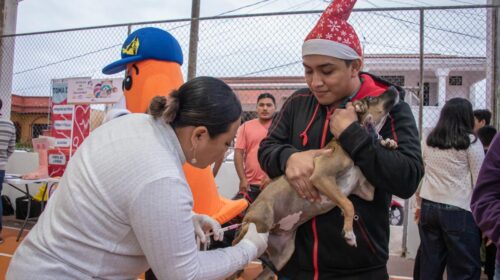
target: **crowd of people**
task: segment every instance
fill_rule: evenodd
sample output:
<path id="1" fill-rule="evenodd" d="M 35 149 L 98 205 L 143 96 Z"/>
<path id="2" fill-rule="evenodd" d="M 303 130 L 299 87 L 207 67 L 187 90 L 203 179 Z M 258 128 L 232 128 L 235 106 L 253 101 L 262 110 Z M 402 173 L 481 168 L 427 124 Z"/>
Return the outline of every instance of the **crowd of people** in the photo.
<path id="1" fill-rule="evenodd" d="M 496 254 L 500 232 L 500 141 L 488 110 L 473 110 L 472 104 L 464 98 L 452 98 L 443 105 L 437 125 L 421 140 L 411 108 L 405 101 L 405 90 L 371 73 L 363 72 L 363 52 L 356 30 L 347 22 L 356 0 L 343 0 L 330 3 L 302 44 L 302 60 L 307 87 L 292 94 L 277 113 L 276 98 L 270 93 L 261 93 L 256 100 L 257 119 L 241 123 L 242 106 L 233 90 L 221 80 L 210 77 L 196 77 L 164 97 L 154 98 L 147 113 L 125 115 L 107 122 L 93 132 L 84 142 L 69 162 L 59 187 L 39 220 L 13 256 L 6 279 L 84 279 L 133 279 L 150 267 L 158 279 L 221 279 L 243 268 L 266 251 L 268 232 L 259 232 L 253 223 L 239 244 L 208 251 L 198 251 L 196 236 L 204 243 L 209 232 L 218 240 L 222 239 L 221 225 L 210 216 L 193 212 L 193 197 L 182 168 L 184 162 L 201 169 L 219 162 L 235 138 L 235 170 L 239 179 L 239 191 L 252 203 L 273 179 L 283 175 L 300 196 L 316 204 L 321 197 L 310 180 L 314 167 L 314 158 L 328 152 L 322 148 L 334 137 L 375 189 L 371 202 L 350 194 L 355 210 L 354 230 L 359 237 L 356 248 L 347 245 L 341 231 L 345 219 L 340 209 L 336 208 L 305 223 L 298 228 L 295 239 L 295 250 L 290 260 L 278 274 L 279 280 L 296 279 L 389 279 L 387 267 L 389 256 L 389 206 L 393 195 L 406 199 L 418 194 L 418 208 L 415 215 L 421 241 L 414 269 L 414 279 L 442 279 L 445 270 L 449 279 L 480 279 L 482 264 L 489 279 L 500 280 L 500 256 Z M 396 141 L 397 148 L 389 149 L 380 144 L 379 137 L 367 131 L 359 122 L 353 102 L 365 98 L 375 98 L 386 92 L 393 92 L 400 100 L 391 110 L 377 132 L 381 138 Z M 9 145 L 6 153 L 0 154 L 0 160 L 5 161 L 11 151 Z M 3 125 L 11 133 L 11 125 L 5 121 Z M 0 168 L 0 180 L 5 171 Z"/>

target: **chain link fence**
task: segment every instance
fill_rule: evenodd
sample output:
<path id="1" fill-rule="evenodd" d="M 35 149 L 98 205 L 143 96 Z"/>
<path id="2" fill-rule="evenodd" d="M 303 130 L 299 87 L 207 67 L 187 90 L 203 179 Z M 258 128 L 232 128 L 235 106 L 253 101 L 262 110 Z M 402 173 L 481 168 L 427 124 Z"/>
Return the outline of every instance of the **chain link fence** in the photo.
<path id="1" fill-rule="evenodd" d="M 494 8 L 490 6 L 470 6 L 464 7 L 374 9 L 354 10 L 349 21 L 357 31 L 365 55 L 364 69 L 406 89 L 405 101 L 410 104 L 422 136 L 428 133 L 438 119 L 440 111 L 446 100 L 455 97 L 464 97 L 472 102 L 474 109 L 487 109 L 493 112 L 495 121 L 494 78 L 494 48 L 497 34 L 493 33 L 494 21 Z M 0 97 L 4 104 L 1 113 L 12 119 L 16 125 L 18 148 L 31 148 L 31 140 L 47 130 L 50 122 L 51 80 L 76 77 L 107 78 L 100 72 L 104 66 L 120 58 L 121 45 L 129 33 L 146 26 L 153 26 L 169 31 L 180 43 L 184 56 L 182 71 L 186 80 L 190 30 L 190 19 L 170 21 L 45 32 L 0 37 Z M 294 91 L 306 87 L 301 56 L 301 47 L 303 40 L 319 19 L 321 11 L 209 18 L 200 19 L 197 58 L 197 76 L 207 75 L 222 78 L 238 93 L 244 109 L 243 121 L 255 118 L 257 98 L 262 92 L 269 92 L 276 98 L 278 111 Z M 104 118 L 106 105 L 91 105 L 91 131 L 99 126 Z M 123 72 L 108 77 L 124 77 Z"/>
<path id="2" fill-rule="evenodd" d="M 468 98 L 473 104 L 475 109 L 487 109 L 494 111 L 492 46 L 496 38 L 492 30 L 492 7 L 472 7 L 374 9 L 354 10 L 349 21 L 358 33 L 365 56 L 364 69 L 407 89 L 406 101 L 412 106 L 415 117 L 424 133 L 433 127 L 438 118 L 441 107 L 447 99 L 458 96 Z M 18 142 L 20 147 L 30 147 L 31 139 L 42 133 L 49 125 L 50 111 L 51 79 L 78 77 L 105 78 L 101 71 L 102 67 L 119 58 L 121 45 L 129 33 L 141 27 L 154 26 L 168 31 L 180 42 L 186 62 L 188 56 L 190 20 L 171 21 L 46 32 L 1 37 L 2 79 L 0 86 L 0 97 L 4 102 L 3 114 L 11 117 L 18 129 Z M 206 75 L 220 77 L 230 84 L 239 95 L 244 108 L 243 121 L 256 117 L 255 111 L 257 95 L 268 91 L 276 97 L 278 109 L 295 90 L 305 87 L 301 55 L 301 43 L 321 15 L 320 11 L 211 18 L 200 19 L 197 58 L 197 76 Z M 91 130 L 102 122 L 106 107 L 102 105 L 92 105 Z M 420 77 L 420 42 L 421 36 L 423 45 L 423 77 Z M 187 74 L 187 63 L 183 63 L 182 72 Z M 110 77 L 124 77 L 122 72 Z M 418 118 L 421 109 L 422 119 Z"/>

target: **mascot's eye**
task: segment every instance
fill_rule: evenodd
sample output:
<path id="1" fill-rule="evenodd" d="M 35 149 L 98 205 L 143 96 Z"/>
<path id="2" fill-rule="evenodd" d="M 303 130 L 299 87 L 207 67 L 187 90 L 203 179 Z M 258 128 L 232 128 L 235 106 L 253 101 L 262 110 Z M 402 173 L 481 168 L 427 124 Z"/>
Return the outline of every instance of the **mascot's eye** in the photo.
<path id="1" fill-rule="evenodd" d="M 130 90 L 132 86 L 132 76 L 128 75 L 127 75 L 125 79 L 124 79 L 122 84 L 122 88 L 125 92 L 125 90 Z"/>

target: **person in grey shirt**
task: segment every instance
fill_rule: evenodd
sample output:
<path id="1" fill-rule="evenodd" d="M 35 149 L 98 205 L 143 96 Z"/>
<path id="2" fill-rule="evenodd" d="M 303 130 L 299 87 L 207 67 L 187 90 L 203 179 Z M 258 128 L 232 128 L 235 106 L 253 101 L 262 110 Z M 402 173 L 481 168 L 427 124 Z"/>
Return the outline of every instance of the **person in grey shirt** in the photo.
<path id="1" fill-rule="evenodd" d="M 3 180 L 4 181 L 6 167 L 8 159 L 15 149 L 16 137 L 16 130 L 13 122 L 9 120 L 4 118 L 0 118 L 0 195 L 2 191 Z M 2 230 L 2 220 L 0 217 L 0 244 L 4 242 L 4 240 L 1 234 Z M 1 198 L 0 201 L 0 216 L 3 212 L 3 206 Z M 0 98 L 0 111 L 4 104 Z"/>
<path id="2" fill-rule="evenodd" d="M 192 213 L 193 199 L 182 170 L 184 161 L 198 168 L 204 168 L 222 156 L 233 139 L 240 122 L 241 104 L 232 90 L 221 80 L 208 77 L 198 77 L 186 83 L 170 95 L 168 105 L 165 98 L 154 98 L 150 114 L 130 114 L 111 120 L 93 131 L 70 160 L 58 188 L 38 222 L 20 246 L 13 257 L 5 279 L 135 279 L 150 266 L 159 279 L 221 279 L 240 269 L 263 253 L 267 246 L 267 233 L 258 233 L 254 225 L 243 241 L 232 247 L 210 251 L 197 251 L 195 233 L 205 240 L 205 231 L 212 228 L 219 239 L 220 225 L 207 215 L 200 215 Z"/>

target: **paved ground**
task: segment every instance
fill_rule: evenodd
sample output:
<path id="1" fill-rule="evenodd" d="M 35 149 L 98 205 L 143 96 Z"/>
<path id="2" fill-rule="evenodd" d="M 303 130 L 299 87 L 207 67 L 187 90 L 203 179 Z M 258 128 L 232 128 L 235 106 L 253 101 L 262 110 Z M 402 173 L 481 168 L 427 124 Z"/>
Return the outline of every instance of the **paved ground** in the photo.
<path id="1" fill-rule="evenodd" d="M 391 226 L 390 241 L 389 247 L 390 253 L 390 258 L 388 264 L 388 271 L 391 276 L 391 280 L 400 280 L 413 279 L 412 275 L 413 275 L 414 260 L 401 257 L 403 251 L 402 248 L 402 238 L 403 226 Z M 20 228 L 22 225 L 22 221 L 14 219 L 14 216 L 3 216 L 4 226 L 16 228 Z M 26 228 L 29 229 L 35 224 L 33 222 L 29 222 Z M 487 279 L 484 274 L 480 279 Z M 15 234 L 13 233 L 11 238 L 15 238 Z M 2 267 L 2 263 L 0 259 L 0 268 Z M 0 280 L 3 278 L 0 274 Z"/>

